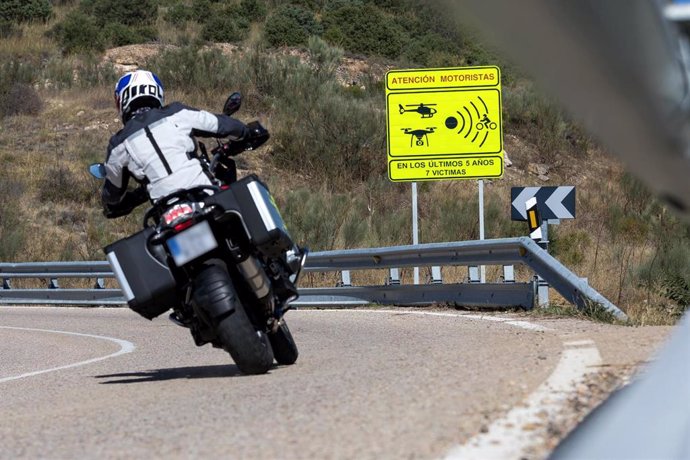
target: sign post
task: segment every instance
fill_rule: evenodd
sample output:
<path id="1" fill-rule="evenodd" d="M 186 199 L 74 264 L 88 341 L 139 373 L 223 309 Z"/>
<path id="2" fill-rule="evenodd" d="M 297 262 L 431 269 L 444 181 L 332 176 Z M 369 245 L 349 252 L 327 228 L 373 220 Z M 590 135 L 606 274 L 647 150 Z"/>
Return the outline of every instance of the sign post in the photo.
<path id="1" fill-rule="evenodd" d="M 413 239 L 413 245 L 417 245 L 419 243 L 418 220 L 418 204 L 417 183 L 413 181 L 412 186 L 412 217 Z M 419 285 L 419 267 L 414 267 L 413 281 L 415 285 Z"/>
<path id="2" fill-rule="evenodd" d="M 480 240 L 484 240 L 484 202 L 483 204 L 484 196 L 484 183 L 482 179 L 478 180 L 478 185 L 479 219 L 479 234 Z M 480 282 L 485 284 L 486 276 L 485 266 L 481 264 L 480 269 Z"/>
<path id="3" fill-rule="evenodd" d="M 386 74 L 387 142 L 388 173 L 389 179 L 394 182 L 413 182 L 413 244 L 417 244 L 416 181 L 425 181 L 479 179 L 479 213 L 480 239 L 484 239 L 483 190 L 483 178 L 497 179 L 503 177 L 504 167 L 502 124 L 502 104 L 500 70 L 494 66 L 478 67 L 394 70 Z M 481 282 L 485 281 L 484 267 L 482 267 Z M 415 280 L 418 280 L 418 268 L 415 268 Z"/>

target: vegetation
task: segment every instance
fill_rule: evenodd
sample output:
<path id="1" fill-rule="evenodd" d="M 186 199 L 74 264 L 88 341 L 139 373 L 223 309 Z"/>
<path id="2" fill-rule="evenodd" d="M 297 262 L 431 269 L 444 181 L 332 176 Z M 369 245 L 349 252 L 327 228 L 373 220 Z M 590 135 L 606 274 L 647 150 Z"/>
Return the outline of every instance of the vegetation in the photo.
<path id="1" fill-rule="evenodd" d="M 264 32 L 268 43 L 273 46 L 291 46 L 304 45 L 310 36 L 320 35 L 322 31 L 321 26 L 316 20 L 313 12 L 299 5 L 285 4 L 276 9 L 267 19 Z"/>
<path id="2" fill-rule="evenodd" d="M 4 167 L 0 174 L 0 261 L 103 259 L 101 247 L 140 228 L 142 210 L 116 222 L 105 221 L 99 212 L 98 184 L 85 173 L 87 164 L 101 160 L 108 138 L 120 127 L 112 103 L 112 84 L 121 71 L 102 58 L 106 48 L 133 43 L 156 43 L 162 51 L 148 60 L 137 62 L 157 72 L 166 85 L 166 98 L 217 111 L 228 91 L 239 90 L 245 95 L 241 119 L 262 118 L 273 135 L 266 149 L 239 157 L 240 170 L 257 171 L 270 185 L 293 235 L 314 250 L 411 244 L 409 187 L 387 181 L 385 157 L 385 106 L 382 79 L 387 68 L 402 67 L 497 65 L 502 69 L 505 147 L 513 163 L 502 180 L 485 181 L 486 237 L 524 236 L 526 226 L 509 220 L 510 186 L 541 185 L 529 171 L 531 164 L 542 164 L 549 169 L 549 185 L 578 183 L 578 218 L 550 228 L 550 252 L 573 270 L 588 277 L 590 283 L 640 323 L 667 323 L 680 316 L 690 301 L 690 236 L 687 226 L 671 214 L 617 164 L 605 158 L 597 144 L 524 77 L 474 37 L 474 31 L 450 22 L 434 5 L 406 0 L 72 0 L 52 1 L 4 1 L 0 6 L 0 37 L 0 154 Z M 433 242 L 478 239 L 477 190 L 469 180 L 419 184 L 420 241 Z M 446 269 L 443 276 L 452 282 L 466 279 L 466 269 Z M 518 270 L 518 278 L 528 279 L 530 272 Z M 214 42 L 232 43 L 232 47 L 211 46 Z M 600 316 L 595 305 L 587 315 Z"/>
<path id="3" fill-rule="evenodd" d="M 0 20 L 21 23 L 33 21 L 45 21 L 49 19 L 52 13 L 51 3 L 47 0 L 3 0 L 0 4 Z"/>

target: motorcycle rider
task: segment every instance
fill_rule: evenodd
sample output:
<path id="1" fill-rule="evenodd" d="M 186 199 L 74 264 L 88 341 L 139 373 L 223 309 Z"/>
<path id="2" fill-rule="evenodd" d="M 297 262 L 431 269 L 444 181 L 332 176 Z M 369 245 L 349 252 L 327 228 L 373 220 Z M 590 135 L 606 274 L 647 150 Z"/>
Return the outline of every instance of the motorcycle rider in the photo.
<path id="1" fill-rule="evenodd" d="M 203 167 L 194 153 L 196 147 L 192 136 L 224 138 L 248 142 L 268 135 L 266 130 L 257 122 L 245 124 L 227 115 L 212 113 L 186 106 L 177 101 L 165 106 L 163 84 L 154 73 L 143 69 L 124 74 L 116 83 L 114 93 L 116 105 L 124 125 L 120 131 L 111 137 L 107 150 L 105 169 L 106 176 L 101 195 L 105 216 L 111 219 L 128 214 L 136 207 L 149 200 L 153 202 L 177 190 L 212 184 L 212 178 Z M 291 274 L 298 273 L 306 253 L 293 242 L 293 249 L 286 254 L 285 262 Z M 285 299 L 297 294 L 292 280 L 274 280 L 274 286 L 284 292 Z M 142 185 L 136 189 L 128 192 L 128 183 L 131 176 Z M 229 173 L 225 172 L 226 177 L 235 177 L 234 169 Z M 171 318 L 180 325 L 180 318 Z"/>
<path id="2" fill-rule="evenodd" d="M 213 184 L 193 154 L 196 145 L 191 137 L 229 137 L 236 140 L 245 138 L 251 132 L 247 125 L 227 115 L 218 115 L 186 106 L 176 101 L 164 106 L 164 90 L 161 81 L 154 73 L 143 69 L 124 74 L 117 82 L 114 93 L 115 102 L 124 126 L 120 131 L 110 138 L 105 165 L 106 177 L 102 192 L 102 201 L 105 216 L 111 218 L 125 215 L 148 199 L 155 201 L 177 190 Z M 131 191 L 127 190 L 130 176 L 134 177 L 143 186 Z"/>

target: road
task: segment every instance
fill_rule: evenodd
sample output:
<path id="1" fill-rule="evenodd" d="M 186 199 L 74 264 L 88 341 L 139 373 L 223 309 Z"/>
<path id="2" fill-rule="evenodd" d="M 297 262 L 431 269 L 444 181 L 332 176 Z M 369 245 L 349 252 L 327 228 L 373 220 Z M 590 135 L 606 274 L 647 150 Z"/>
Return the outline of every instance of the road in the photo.
<path id="1" fill-rule="evenodd" d="M 197 458 L 203 455 L 230 458 L 478 458 L 532 452 L 535 458 L 544 456 L 549 437 L 559 419 L 572 420 L 567 408 L 586 382 L 582 374 L 629 370 L 646 361 L 662 342 L 670 328 L 634 328 L 605 325 L 571 319 L 542 319 L 523 315 L 463 313 L 450 310 L 304 310 L 289 312 L 287 318 L 301 353 L 296 365 L 277 367 L 263 376 L 242 376 L 225 352 L 209 347 L 196 348 L 187 331 L 160 317 L 150 322 L 125 309 L 2 307 L 0 311 L 0 458 L 114 458 L 149 457 Z M 544 402 L 558 390 L 560 405 Z M 508 451 L 491 451 L 498 446 Z"/>

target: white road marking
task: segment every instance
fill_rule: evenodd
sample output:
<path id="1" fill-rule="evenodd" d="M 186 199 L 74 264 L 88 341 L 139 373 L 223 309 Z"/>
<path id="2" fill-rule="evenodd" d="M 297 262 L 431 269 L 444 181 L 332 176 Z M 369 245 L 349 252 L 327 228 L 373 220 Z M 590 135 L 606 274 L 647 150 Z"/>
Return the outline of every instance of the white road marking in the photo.
<path id="1" fill-rule="evenodd" d="M 593 341 L 589 340 L 565 342 L 562 357 L 553 373 L 541 386 L 524 401 L 524 405 L 514 408 L 502 418 L 495 421 L 490 425 L 487 432 L 477 435 L 465 444 L 451 449 L 445 458 L 446 460 L 475 459 L 520 459 L 525 457 L 526 450 L 538 440 L 547 428 L 547 420 L 556 416 L 567 402 L 567 398 L 571 395 L 587 373 L 592 371 L 592 367 L 601 364 L 601 357 Z"/>
<path id="2" fill-rule="evenodd" d="M 461 318 L 466 318 L 486 321 L 499 322 L 511 325 L 519 328 L 536 331 L 549 331 L 550 329 L 540 325 L 523 321 L 519 321 L 501 317 L 462 313 L 447 313 L 439 312 L 395 310 L 383 309 L 356 309 L 352 310 L 348 309 L 320 309 L 316 310 L 308 310 L 311 312 L 346 312 L 351 313 L 355 312 L 368 313 L 381 313 L 401 315 L 434 316 L 438 317 Z"/>
<path id="3" fill-rule="evenodd" d="M 110 341 L 116 343 L 120 346 L 120 350 L 114 353 L 108 355 L 57 367 L 36 371 L 8 377 L 0 378 L 0 383 L 38 375 L 46 373 L 85 365 L 93 363 L 118 356 L 123 354 L 130 353 L 135 349 L 135 345 L 128 341 L 120 339 L 103 336 L 45 329 L 26 328 L 18 327 L 0 326 L 0 329 L 18 330 L 40 332 L 45 332 L 91 338 Z"/>

